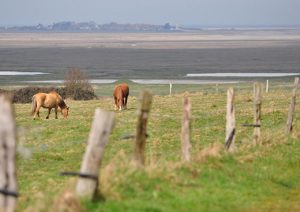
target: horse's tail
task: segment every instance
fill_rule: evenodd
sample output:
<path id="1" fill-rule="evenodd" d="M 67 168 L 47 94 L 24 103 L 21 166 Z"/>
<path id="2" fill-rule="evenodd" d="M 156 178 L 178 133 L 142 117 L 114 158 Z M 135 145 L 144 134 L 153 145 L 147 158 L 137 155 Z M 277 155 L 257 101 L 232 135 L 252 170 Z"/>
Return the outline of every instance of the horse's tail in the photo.
<path id="1" fill-rule="evenodd" d="M 35 96 L 33 96 L 32 99 L 32 107 L 31 114 L 33 115 L 35 113 L 37 106 L 37 104 Z"/>

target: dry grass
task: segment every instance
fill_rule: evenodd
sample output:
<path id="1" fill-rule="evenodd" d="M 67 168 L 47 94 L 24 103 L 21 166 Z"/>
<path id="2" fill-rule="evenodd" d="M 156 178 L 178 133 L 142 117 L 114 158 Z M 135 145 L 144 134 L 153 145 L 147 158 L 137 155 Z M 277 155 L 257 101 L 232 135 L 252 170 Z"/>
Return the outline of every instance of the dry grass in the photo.
<path id="1" fill-rule="evenodd" d="M 54 203 L 54 205 L 50 210 L 50 211 L 65 212 L 81 212 L 85 211 L 81 205 L 80 199 L 76 196 L 73 191 L 70 191 L 66 190 L 62 195 L 57 197 L 57 199 Z"/>
<path id="2" fill-rule="evenodd" d="M 196 157 L 196 161 L 198 162 L 202 162 L 211 157 L 221 157 L 221 151 L 224 151 L 224 146 L 223 146 L 219 144 L 214 143 L 212 144 L 208 147 L 207 147 L 200 151 L 198 155 Z"/>

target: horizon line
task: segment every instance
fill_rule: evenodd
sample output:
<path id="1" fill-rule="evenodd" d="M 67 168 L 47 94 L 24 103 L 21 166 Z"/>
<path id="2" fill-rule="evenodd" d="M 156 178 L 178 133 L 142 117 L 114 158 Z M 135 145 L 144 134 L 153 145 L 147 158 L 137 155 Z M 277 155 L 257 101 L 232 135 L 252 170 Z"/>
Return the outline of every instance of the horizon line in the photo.
<path id="1" fill-rule="evenodd" d="M 130 24 L 128 25 L 140 24 L 162 26 L 166 24 L 170 24 L 172 26 L 194 27 L 197 28 L 249 28 L 264 28 L 285 27 L 283 28 L 292 27 L 300 27 L 300 23 L 298 24 L 246 24 L 191 24 L 183 24 L 167 22 L 158 24 L 153 23 L 141 22 L 125 22 L 127 23 L 113 21 L 102 23 L 98 23 L 95 21 L 80 21 L 62 20 L 64 21 L 60 21 L 49 23 L 51 24 L 43 23 L 39 22 L 35 24 L 34 23 L 30 24 L 0 24 L 0 27 L 17 27 L 36 26 L 41 25 L 46 26 L 53 25 L 59 23 L 94 23 L 98 25 L 112 24 L 113 23 L 123 25 Z"/>

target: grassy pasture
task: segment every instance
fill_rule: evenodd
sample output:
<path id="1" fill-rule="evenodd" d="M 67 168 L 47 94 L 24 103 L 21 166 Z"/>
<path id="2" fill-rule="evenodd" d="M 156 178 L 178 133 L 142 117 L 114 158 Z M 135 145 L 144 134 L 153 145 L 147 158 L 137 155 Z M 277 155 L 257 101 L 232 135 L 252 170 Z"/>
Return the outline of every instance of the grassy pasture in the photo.
<path id="1" fill-rule="evenodd" d="M 269 93 L 263 95 L 262 116 L 262 130 L 263 144 L 259 146 L 252 146 L 252 128 L 240 127 L 244 123 L 251 123 L 253 119 L 253 104 L 251 90 L 236 90 L 236 100 L 237 136 L 236 141 L 237 151 L 233 154 L 224 154 L 223 149 L 225 134 L 225 123 L 226 97 L 224 88 L 217 93 L 209 92 L 194 92 L 189 94 L 192 104 L 192 162 L 187 164 L 180 163 L 180 136 L 183 92 L 173 96 L 155 95 L 148 125 L 149 136 L 146 146 L 146 168 L 137 171 L 131 164 L 133 149 L 133 140 L 127 140 L 122 137 L 135 133 L 136 115 L 138 100 L 135 95 L 130 97 L 128 110 L 116 113 L 116 124 L 106 149 L 100 173 L 100 188 L 103 198 L 93 202 L 81 201 L 81 207 L 88 211 L 262 211 L 295 211 L 300 210 L 299 200 L 300 196 L 300 145 L 299 120 L 296 120 L 294 132 L 288 139 L 283 135 L 291 93 L 290 89 L 274 89 Z M 46 120 L 46 110 L 41 111 L 41 119 L 33 121 L 30 116 L 30 104 L 15 104 L 15 110 L 19 136 L 18 175 L 19 187 L 21 195 L 18 204 L 18 211 L 55 211 L 60 204 L 59 197 L 66 191 L 73 190 L 77 178 L 62 177 L 57 174 L 61 171 L 79 171 L 94 112 L 97 107 L 107 110 L 113 110 L 113 98 L 105 97 L 99 100 L 85 101 L 66 100 L 71 109 L 69 119 L 63 120 L 61 116 L 56 121 L 53 114 Z M 111 88 L 99 88 L 98 92 L 109 93 Z M 137 94 L 142 87 L 133 87 L 133 94 Z M 299 114 L 298 107 L 295 113 Z"/>

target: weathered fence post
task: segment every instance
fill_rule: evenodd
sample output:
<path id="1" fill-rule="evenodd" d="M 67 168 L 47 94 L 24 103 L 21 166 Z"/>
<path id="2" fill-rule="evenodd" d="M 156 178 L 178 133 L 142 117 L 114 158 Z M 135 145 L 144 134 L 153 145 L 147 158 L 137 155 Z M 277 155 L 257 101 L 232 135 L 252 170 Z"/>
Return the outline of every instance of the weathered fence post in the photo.
<path id="1" fill-rule="evenodd" d="M 146 137 L 147 139 L 147 122 L 152 102 L 152 95 L 149 91 L 144 91 L 141 95 L 140 100 L 141 102 L 138 111 L 138 116 L 136 132 L 135 151 L 134 159 L 137 166 L 143 166 L 145 162 L 145 154 L 144 156 Z"/>
<path id="2" fill-rule="evenodd" d="M 254 139 L 254 144 L 260 144 L 261 142 L 261 132 L 260 128 L 261 124 L 261 106 L 262 104 L 261 83 L 254 83 L 254 135 L 253 133 Z"/>
<path id="3" fill-rule="evenodd" d="M 172 83 L 169 84 L 170 88 L 169 95 L 172 96 Z"/>
<path id="4" fill-rule="evenodd" d="M 233 88 L 229 88 L 227 91 L 227 104 L 226 123 L 226 133 L 225 144 L 225 148 L 226 150 L 231 152 L 235 150 L 235 115 L 234 96 L 234 90 Z"/>
<path id="5" fill-rule="evenodd" d="M 187 96 L 184 98 L 183 109 L 183 115 L 181 133 L 181 140 L 182 156 L 182 160 L 185 161 L 190 161 L 190 150 L 191 146 L 190 141 L 190 137 L 191 131 L 190 133 L 191 128 L 190 124 L 191 116 L 191 104 Z"/>
<path id="6" fill-rule="evenodd" d="M 96 109 L 92 126 L 89 136 L 88 142 L 81 167 L 80 172 L 80 177 L 78 180 L 76 188 L 76 192 L 78 196 L 87 198 L 92 199 L 96 193 L 97 189 L 98 182 L 98 178 L 100 163 L 104 153 L 104 149 L 108 141 L 109 135 L 114 125 L 114 113 L 105 111 L 100 109 Z"/>
<path id="7" fill-rule="evenodd" d="M 0 94 L 0 211 L 11 212 L 15 211 L 17 200 L 17 190 L 16 167 L 16 144 L 17 146 L 16 137 L 16 128 L 14 114 L 12 106 L 9 100 L 4 96 Z"/>
<path id="8" fill-rule="evenodd" d="M 266 91 L 264 92 L 268 93 L 269 91 L 269 80 L 266 80 Z"/>
<path id="9" fill-rule="evenodd" d="M 294 89 L 293 87 L 291 102 L 289 108 L 287 123 L 286 132 L 287 134 L 291 132 L 293 127 L 294 114 L 296 103 L 296 95 L 297 89 L 299 85 L 299 79 L 297 76 L 294 81 Z"/>

